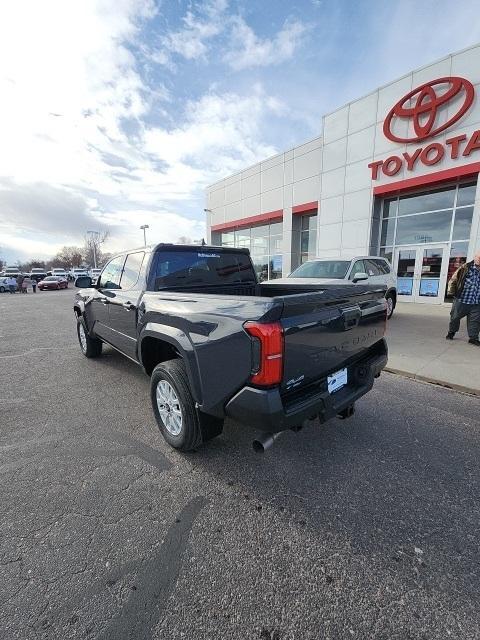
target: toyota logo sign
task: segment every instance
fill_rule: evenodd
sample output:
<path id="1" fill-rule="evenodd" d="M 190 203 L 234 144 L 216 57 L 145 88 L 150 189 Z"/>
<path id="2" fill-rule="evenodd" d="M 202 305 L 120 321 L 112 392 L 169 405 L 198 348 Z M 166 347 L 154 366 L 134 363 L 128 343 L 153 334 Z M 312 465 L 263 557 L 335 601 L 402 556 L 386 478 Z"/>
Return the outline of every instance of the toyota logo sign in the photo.
<path id="1" fill-rule="evenodd" d="M 474 98 L 474 88 L 471 82 L 461 77 L 452 76 L 440 78 L 423 84 L 408 93 L 395 104 L 388 114 L 383 125 L 383 133 L 390 141 L 404 143 L 417 142 L 436 135 L 448 128 L 460 119 L 469 110 Z M 461 97 L 458 109 L 442 124 L 437 123 L 439 109 L 457 97 Z M 393 129 L 398 118 L 407 119 L 413 127 L 414 134 L 409 137 L 403 137 L 394 133 Z"/>

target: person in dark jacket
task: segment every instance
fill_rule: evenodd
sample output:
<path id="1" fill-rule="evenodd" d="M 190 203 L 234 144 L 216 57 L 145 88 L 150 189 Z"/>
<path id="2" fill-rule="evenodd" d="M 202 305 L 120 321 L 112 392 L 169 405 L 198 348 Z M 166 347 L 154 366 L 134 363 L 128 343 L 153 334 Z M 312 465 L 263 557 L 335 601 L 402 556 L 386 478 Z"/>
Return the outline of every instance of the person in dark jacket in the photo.
<path id="1" fill-rule="evenodd" d="M 473 260 L 464 264 L 456 270 L 451 279 L 448 286 L 448 294 L 454 296 L 454 300 L 451 311 L 449 328 L 446 338 L 451 341 L 460 327 L 460 321 L 463 317 L 467 317 L 467 329 L 469 337 L 469 343 L 480 347 L 479 333 L 480 335 L 480 251 L 476 251 Z"/>

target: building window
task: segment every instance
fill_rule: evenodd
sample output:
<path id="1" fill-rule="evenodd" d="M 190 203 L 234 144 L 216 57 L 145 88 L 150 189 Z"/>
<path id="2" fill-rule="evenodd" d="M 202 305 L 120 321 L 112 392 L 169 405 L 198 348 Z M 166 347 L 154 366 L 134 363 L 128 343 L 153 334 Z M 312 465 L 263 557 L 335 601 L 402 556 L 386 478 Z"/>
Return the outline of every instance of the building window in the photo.
<path id="1" fill-rule="evenodd" d="M 255 226 L 239 229 L 226 231 L 213 236 L 213 243 L 225 246 L 231 246 L 249 248 L 253 264 L 259 281 L 280 278 L 282 275 L 282 258 L 283 222 L 273 222 L 269 224 Z"/>
<path id="2" fill-rule="evenodd" d="M 466 261 L 473 216 L 473 207 L 476 190 L 476 183 L 465 183 L 428 192 L 402 196 L 384 200 L 382 208 L 382 223 L 380 237 L 380 255 L 387 258 L 392 264 L 395 258 L 395 249 L 402 246 L 441 243 L 447 246 L 446 254 L 449 258 L 447 283 L 458 266 Z M 408 249 L 397 250 L 399 260 L 398 275 L 401 270 L 401 259 L 408 254 Z"/>
<path id="3" fill-rule="evenodd" d="M 302 264 L 308 260 L 316 257 L 317 216 L 316 214 L 312 215 L 301 215 L 300 232 L 300 248 L 299 246 L 300 263 Z"/>
<path id="4" fill-rule="evenodd" d="M 463 242 L 469 240 L 473 214 L 473 206 L 475 195 L 476 183 L 469 183 L 436 190 L 432 192 L 402 196 L 384 201 L 380 239 L 380 249 L 385 251 L 393 246 L 434 243 L 439 242 Z"/>

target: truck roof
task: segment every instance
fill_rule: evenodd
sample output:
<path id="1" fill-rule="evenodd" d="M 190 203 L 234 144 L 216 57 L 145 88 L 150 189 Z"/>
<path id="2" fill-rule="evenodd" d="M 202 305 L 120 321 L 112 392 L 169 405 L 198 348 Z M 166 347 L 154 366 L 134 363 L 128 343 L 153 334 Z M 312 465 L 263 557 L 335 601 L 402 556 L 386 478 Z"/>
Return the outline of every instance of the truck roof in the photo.
<path id="1" fill-rule="evenodd" d="M 238 252 L 250 254 L 249 249 L 241 247 L 218 246 L 214 245 L 184 244 L 168 243 L 159 243 L 127 249 L 116 254 L 111 258 L 138 251 L 145 251 L 154 252 L 158 250 L 172 250 L 186 251 L 190 250 L 197 251 L 204 251 L 213 250 L 217 252 L 227 253 L 232 252 L 238 253 Z"/>

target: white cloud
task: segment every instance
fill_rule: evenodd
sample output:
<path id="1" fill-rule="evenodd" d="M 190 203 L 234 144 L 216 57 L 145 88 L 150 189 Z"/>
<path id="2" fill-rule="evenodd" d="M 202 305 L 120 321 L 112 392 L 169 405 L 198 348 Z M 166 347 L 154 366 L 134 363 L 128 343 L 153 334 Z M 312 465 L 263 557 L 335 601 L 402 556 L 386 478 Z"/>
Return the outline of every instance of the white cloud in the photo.
<path id="1" fill-rule="evenodd" d="M 306 26 L 299 20 L 287 21 L 279 32 L 271 39 L 263 39 L 258 37 L 250 26 L 240 17 L 235 17 L 232 32 L 232 47 L 224 56 L 225 61 L 235 70 L 240 70 L 257 66 L 263 66 L 279 64 L 291 58 L 302 41 L 302 37 L 307 30 Z"/>
<path id="2" fill-rule="evenodd" d="M 43 3 L 20 1 L 0 8 L 0 179 L 0 255 L 13 259 L 55 252 L 61 245 L 81 243 L 86 228 L 111 228 L 111 238 L 106 250 L 124 248 L 140 237 L 139 224 L 150 224 L 151 239 L 176 240 L 181 234 L 194 238 L 204 236 L 204 222 L 200 204 L 205 185 L 277 151 L 273 146 L 262 143 L 262 124 L 269 115 L 281 113 L 282 105 L 255 85 L 247 97 L 231 92 L 210 91 L 185 105 L 174 114 L 174 123 L 158 116 L 173 97 L 159 82 L 152 92 L 144 79 L 135 52 L 142 24 L 154 15 L 154 5 L 147 0 L 89 0 L 71 5 L 60 0 L 49 0 Z M 205 6 L 205 21 L 212 20 L 227 7 L 224 0 Z M 153 106 L 157 117 L 154 126 L 148 117 Z"/>
<path id="3" fill-rule="evenodd" d="M 269 114 L 281 112 L 282 106 L 280 102 L 266 95 L 260 85 L 255 85 L 250 96 L 241 96 L 232 92 L 220 95 L 214 92 L 204 95 L 199 101 L 187 103 L 185 121 L 183 125 L 169 131 L 158 129 L 147 130 L 145 134 L 145 149 L 164 160 L 170 168 L 177 170 L 181 167 L 190 167 L 192 174 L 189 179 L 195 179 L 195 172 L 200 166 L 203 178 L 211 181 L 275 153 L 277 148 L 260 143 L 262 122 Z"/>
<path id="4" fill-rule="evenodd" d="M 200 6 L 200 16 L 189 10 L 182 19 L 183 27 L 179 30 L 170 32 L 161 38 L 162 49 L 152 55 L 155 62 L 166 65 L 172 68 L 171 54 L 177 54 L 187 60 L 200 59 L 206 59 L 209 48 L 209 41 L 223 32 L 226 22 L 224 13 L 228 5 L 227 0 L 212 0 Z"/>

